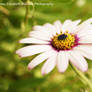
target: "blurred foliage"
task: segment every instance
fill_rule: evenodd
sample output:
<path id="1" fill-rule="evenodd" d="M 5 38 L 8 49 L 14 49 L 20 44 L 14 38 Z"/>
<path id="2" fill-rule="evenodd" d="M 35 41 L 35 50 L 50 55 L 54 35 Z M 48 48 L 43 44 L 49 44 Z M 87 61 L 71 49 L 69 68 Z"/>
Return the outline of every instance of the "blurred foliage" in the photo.
<path id="1" fill-rule="evenodd" d="M 37 24 L 41 25 L 47 22 L 53 23 L 53 22 L 57 20 L 61 20 L 63 22 L 67 19 L 73 19 L 71 20 L 81 19 L 82 21 L 92 17 L 92 0 L 31 0 L 29 1 L 34 3 L 34 5 L 35 9 L 33 11 L 33 6 L 30 6 L 30 12 L 28 22 L 25 28 L 25 30 L 23 30 L 24 26 L 23 24 L 25 17 L 25 13 L 26 9 L 25 8 L 26 6 L 12 6 L 7 5 L 3 6 L 0 6 L 0 92 L 89 92 L 87 87 L 83 85 L 76 75 L 72 70 L 70 66 L 69 66 L 67 70 L 64 74 L 60 74 L 55 68 L 53 72 L 52 72 L 47 75 L 43 76 L 41 74 L 41 68 L 42 64 L 30 71 L 27 69 L 27 65 L 35 56 L 30 57 L 21 59 L 18 55 L 15 54 L 15 51 L 19 48 L 23 46 L 17 42 L 24 37 L 27 37 L 28 33 L 32 28 L 32 26 Z M 86 72 L 86 76 L 92 81 L 92 61 L 87 60 L 89 64 L 89 69 L 87 73 Z M 0 0 L 0 3 L 4 3 L 11 2 L 9 3 L 21 2 L 25 2 L 25 0 Z M 54 5 L 35 5 L 35 3 L 51 3 Z"/>

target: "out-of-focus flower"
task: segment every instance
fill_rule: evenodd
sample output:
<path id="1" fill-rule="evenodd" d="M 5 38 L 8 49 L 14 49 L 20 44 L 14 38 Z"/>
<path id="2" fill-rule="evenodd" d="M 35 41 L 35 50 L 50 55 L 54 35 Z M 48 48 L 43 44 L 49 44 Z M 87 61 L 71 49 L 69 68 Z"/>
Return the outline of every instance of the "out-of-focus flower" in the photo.
<path id="1" fill-rule="evenodd" d="M 80 7 L 84 6 L 86 4 L 86 0 L 77 0 L 76 3 L 77 6 Z"/>
<path id="2" fill-rule="evenodd" d="M 92 23 L 92 19 L 89 19 L 87 20 L 81 24 L 79 24 L 80 22 L 80 20 L 73 21 L 69 20 L 66 20 L 63 24 L 59 21 L 54 22 L 54 24 L 53 25 L 48 23 L 43 25 L 44 26 L 34 26 L 33 29 L 35 31 L 30 32 L 28 38 L 23 38 L 25 39 L 20 40 L 20 43 L 26 43 L 31 45 L 29 46 L 27 46 L 16 51 L 16 53 L 20 55 L 22 57 L 32 56 L 32 55 L 40 53 L 39 54 L 39 55 L 30 62 L 28 66 L 29 69 L 32 69 L 39 64 L 45 60 L 47 60 L 46 61 L 42 68 L 42 74 L 46 74 L 52 71 L 56 65 L 60 73 L 61 72 L 65 72 L 66 68 L 67 69 L 69 62 L 69 61 L 80 70 L 83 72 L 87 71 L 88 67 L 88 65 L 85 59 L 85 57 L 92 60 Z"/>

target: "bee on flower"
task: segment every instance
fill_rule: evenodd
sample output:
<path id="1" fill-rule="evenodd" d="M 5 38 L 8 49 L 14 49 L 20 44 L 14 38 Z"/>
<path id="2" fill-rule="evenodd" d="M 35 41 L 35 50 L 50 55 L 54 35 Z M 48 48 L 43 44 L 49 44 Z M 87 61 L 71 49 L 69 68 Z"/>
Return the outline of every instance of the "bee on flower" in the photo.
<path id="1" fill-rule="evenodd" d="M 69 62 L 75 66 L 75 67 L 83 72 L 87 71 L 88 69 L 88 64 L 85 58 L 91 59 L 92 61 L 92 23 L 92 19 L 89 19 L 80 24 L 80 20 L 73 21 L 71 20 L 67 20 L 63 23 L 62 23 L 59 21 L 54 22 L 54 24 L 48 24 L 50 23 L 45 24 L 42 26 L 38 25 L 33 27 L 33 31 L 29 33 L 29 37 L 24 39 L 20 40 L 20 43 L 30 44 L 30 46 L 27 46 L 16 51 L 17 54 L 22 57 L 33 56 L 31 55 L 40 54 L 37 56 L 29 63 L 28 68 L 28 69 L 32 69 L 44 61 L 46 61 L 45 62 L 42 68 L 42 73 L 43 75 L 48 73 L 52 71 L 55 66 L 56 66 L 59 72 L 65 72 L 68 67 L 69 63 Z"/>

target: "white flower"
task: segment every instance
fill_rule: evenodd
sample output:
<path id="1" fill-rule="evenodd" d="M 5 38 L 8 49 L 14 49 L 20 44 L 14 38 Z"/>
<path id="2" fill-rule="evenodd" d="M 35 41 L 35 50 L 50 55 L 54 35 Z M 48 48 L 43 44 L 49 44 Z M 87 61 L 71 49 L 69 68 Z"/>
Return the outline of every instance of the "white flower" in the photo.
<path id="1" fill-rule="evenodd" d="M 92 60 L 92 23 L 92 19 L 88 19 L 88 20 L 82 23 L 83 24 L 79 24 L 80 22 L 80 20 L 75 21 L 67 20 L 66 20 L 62 25 L 60 21 L 55 21 L 53 25 L 48 23 L 42 26 L 34 26 L 33 29 L 35 31 L 30 32 L 28 38 L 23 38 L 25 39 L 20 40 L 20 43 L 26 43 L 31 45 L 29 46 L 27 46 L 16 51 L 16 53 L 23 57 L 31 56 L 35 54 L 40 54 L 30 62 L 28 66 L 29 69 L 32 69 L 42 62 L 46 60 L 42 68 L 42 74 L 46 74 L 52 71 L 56 65 L 60 73 L 61 72 L 65 72 L 69 64 L 69 61 L 80 70 L 84 72 L 87 71 L 88 67 L 88 65 L 85 59 L 85 57 Z"/>

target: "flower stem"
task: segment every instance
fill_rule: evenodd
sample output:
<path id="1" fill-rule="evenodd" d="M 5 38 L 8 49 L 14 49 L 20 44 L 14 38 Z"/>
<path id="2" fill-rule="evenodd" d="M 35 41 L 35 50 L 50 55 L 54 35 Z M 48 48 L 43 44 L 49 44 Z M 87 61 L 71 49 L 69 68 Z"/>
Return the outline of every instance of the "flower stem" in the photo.
<path id="1" fill-rule="evenodd" d="M 88 85 L 91 91 L 92 91 L 92 84 L 88 78 L 81 72 L 77 69 L 71 64 L 70 64 L 75 73 L 79 76 L 79 78 L 82 82 L 84 84 Z"/>
<path id="2" fill-rule="evenodd" d="M 6 15 L 9 16 L 10 12 L 9 13 L 8 9 L 4 8 L 6 7 L 0 6 L 0 11 Z"/>
<path id="3" fill-rule="evenodd" d="M 26 5 L 27 3 L 26 7 L 26 11 L 25 16 L 24 23 L 27 24 L 29 16 L 30 8 L 29 2 L 31 1 L 27 0 L 26 1 Z"/>
<path id="4" fill-rule="evenodd" d="M 25 13 L 24 21 L 21 22 L 21 28 L 22 32 L 25 32 L 27 23 L 28 23 L 29 16 L 30 10 L 29 2 L 31 1 L 27 0 L 26 1 L 25 10 L 26 8 Z"/>
<path id="5" fill-rule="evenodd" d="M 26 27 L 28 23 L 29 18 L 32 18 L 33 20 L 34 9 L 35 11 L 34 3 L 32 1 L 28 0 L 26 0 L 25 4 L 26 2 L 25 9 L 25 14 L 24 21 L 21 22 L 21 29 L 23 33 L 24 31 L 25 33 Z M 30 9 L 30 4 L 32 7 L 31 12 Z"/>

